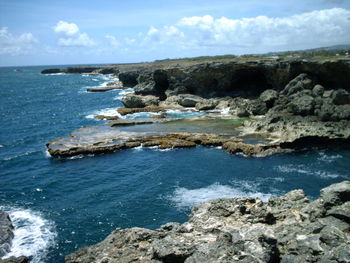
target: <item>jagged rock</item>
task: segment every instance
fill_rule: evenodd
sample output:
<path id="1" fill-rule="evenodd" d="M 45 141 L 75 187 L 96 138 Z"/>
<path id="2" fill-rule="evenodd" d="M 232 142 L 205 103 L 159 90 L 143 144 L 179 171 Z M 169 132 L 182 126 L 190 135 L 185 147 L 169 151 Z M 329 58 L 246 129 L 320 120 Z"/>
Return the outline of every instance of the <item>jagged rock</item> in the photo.
<path id="1" fill-rule="evenodd" d="M 350 104 L 350 95 L 346 90 L 342 89 L 337 89 L 339 90 L 335 90 L 332 94 L 332 102 L 336 105 L 341 105 Z"/>
<path id="2" fill-rule="evenodd" d="M 19 257 L 12 257 L 4 259 L 0 259 L 0 263 L 28 263 L 29 261 L 29 259 L 27 257 L 23 256 Z"/>
<path id="3" fill-rule="evenodd" d="M 278 97 L 279 95 L 277 91 L 276 90 L 268 89 L 266 90 L 260 94 L 260 100 L 266 103 L 266 106 L 268 109 L 271 108 Z"/>
<path id="4" fill-rule="evenodd" d="M 312 90 L 313 95 L 316 96 L 320 96 L 322 97 L 324 93 L 325 90 L 323 86 L 318 84 L 317 85 L 316 84 Z"/>
<path id="5" fill-rule="evenodd" d="M 159 103 L 159 98 L 151 95 L 143 96 L 132 94 L 128 94 L 121 98 L 121 100 L 122 102 L 126 108 L 142 108 L 148 106 L 157 106 Z"/>
<path id="6" fill-rule="evenodd" d="M 137 79 L 140 73 L 139 71 L 129 71 L 125 72 L 122 72 L 118 74 L 118 79 L 122 82 L 124 87 L 131 87 L 131 88 L 138 84 Z"/>
<path id="7" fill-rule="evenodd" d="M 260 99 L 255 99 L 257 100 L 252 100 L 249 106 L 249 108 L 250 112 L 254 115 L 264 115 L 268 111 L 267 104 L 263 101 Z"/>
<path id="8" fill-rule="evenodd" d="M 313 82 L 306 73 L 302 73 L 288 83 L 285 88 L 280 92 L 283 94 L 289 96 L 300 91 L 307 89 L 311 90 L 314 86 L 314 84 Z"/>
<path id="9" fill-rule="evenodd" d="M 309 115 L 313 115 L 314 111 L 315 102 L 313 97 L 309 95 L 300 95 L 302 96 L 297 96 L 292 100 L 290 104 L 292 113 L 296 115 L 306 116 Z"/>
<path id="10" fill-rule="evenodd" d="M 12 224 L 11 220 L 9 216 L 6 212 L 0 211 L 0 258 L 6 254 L 10 249 L 12 240 L 14 236 L 13 231 L 14 228 Z"/>
<path id="11" fill-rule="evenodd" d="M 149 230 L 140 228 L 122 229 L 116 229 L 103 241 L 93 246 L 83 248 L 65 258 L 67 263 L 84 262 L 106 262 L 110 263 L 143 262 L 155 263 L 168 262 L 176 262 L 191 263 L 199 262 L 208 263 L 249 262 L 263 263 L 282 262 L 286 263 L 293 262 L 350 262 L 350 238 L 348 234 L 350 223 L 347 218 L 341 217 L 337 218 L 328 215 L 332 211 L 341 210 L 348 213 L 349 202 L 350 182 L 345 181 L 326 188 L 321 191 L 321 197 L 313 202 L 309 202 L 302 190 L 294 190 L 280 197 L 270 198 L 269 202 L 263 202 L 257 198 L 224 198 L 207 201 L 194 207 L 188 221 L 181 225 L 177 223 L 169 223 L 156 230 Z M 334 224 L 336 219 L 341 223 Z"/>

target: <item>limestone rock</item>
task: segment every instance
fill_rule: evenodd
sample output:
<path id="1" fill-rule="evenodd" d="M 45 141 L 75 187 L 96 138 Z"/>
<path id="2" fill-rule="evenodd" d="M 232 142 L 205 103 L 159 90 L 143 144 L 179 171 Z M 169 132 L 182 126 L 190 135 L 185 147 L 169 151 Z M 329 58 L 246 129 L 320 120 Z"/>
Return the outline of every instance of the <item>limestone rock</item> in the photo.
<path id="1" fill-rule="evenodd" d="M 350 181 L 345 181 L 325 188 L 321 192 L 321 197 L 314 201 L 310 202 L 301 190 L 294 190 L 280 197 L 271 198 L 268 202 L 263 202 L 257 198 L 224 198 L 207 201 L 194 207 L 188 221 L 182 224 L 174 223 L 167 224 L 156 230 L 149 230 L 140 228 L 122 229 L 116 229 L 103 241 L 93 246 L 84 248 L 66 257 L 66 263 L 87 262 L 104 262 L 113 263 L 140 262 L 159 263 L 164 262 L 205 263 L 252 262 L 262 263 L 281 262 L 349 262 L 350 256 L 350 238 L 348 234 L 350 227 L 348 217 L 334 217 L 328 214 L 349 213 L 349 201 Z"/>

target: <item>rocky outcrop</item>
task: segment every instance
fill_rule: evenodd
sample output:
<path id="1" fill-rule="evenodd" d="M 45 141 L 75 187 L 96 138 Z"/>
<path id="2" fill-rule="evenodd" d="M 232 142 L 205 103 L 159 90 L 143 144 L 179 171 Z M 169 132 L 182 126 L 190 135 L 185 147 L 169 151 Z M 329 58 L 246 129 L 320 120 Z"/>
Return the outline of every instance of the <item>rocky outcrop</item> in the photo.
<path id="1" fill-rule="evenodd" d="M 0 258 L 10 251 L 11 243 L 14 236 L 13 232 L 14 228 L 12 224 L 11 220 L 9 216 L 6 212 L 0 211 Z"/>
<path id="2" fill-rule="evenodd" d="M 328 146 L 334 139 L 338 144 L 337 139 L 344 141 L 344 147 L 350 142 L 350 95 L 346 90 L 342 89 L 335 90 L 326 89 L 315 81 L 309 75 L 302 73 L 288 83 L 281 92 L 274 91 L 273 100 L 266 103 L 266 107 L 270 107 L 265 117 L 261 119 L 252 121 L 245 123 L 245 131 L 250 132 L 269 133 L 272 137 L 279 138 L 279 142 L 292 142 L 303 137 L 314 138 L 318 143 L 323 137 Z M 259 97 L 263 99 L 268 91 L 266 91 Z"/>
<path id="3" fill-rule="evenodd" d="M 121 100 L 125 107 L 128 108 L 143 108 L 147 106 L 158 106 L 159 102 L 159 98 L 155 96 L 151 95 L 144 96 L 132 94 L 128 94 L 121 99 Z"/>
<path id="4" fill-rule="evenodd" d="M 28 263 L 29 261 L 29 259 L 27 257 L 23 256 L 19 257 L 12 257 L 4 259 L 0 259 L 0 263 Z"/>
<path id="5" fill-rule="evenodd" d="M 257 198 L 232 198 L 211 200 L 197 206 L 193 209 L 188 221 L 183 224 L 175 223 L 168 223 L 155 230 L 150 230 L 141 228 L 121 229 L 116 229 L 103 241 L 93 246 L 83 248 L 65 258 L 67 263 L 86 262 L 106 262 L 110 263 L 137 262 L 182 262 L 186 263 L 199 262 L 207 263 L 244 262 L 270 263 L 275 262 L 337 262 L 345 263 L 350 262 L 350 181 L 345 181 L 330 186 L 321 190 L 320 198 L 314 201 L 309 201 L 302 190 L 294 190 L 280 197 L 272 197 L 266 203 Z"/>

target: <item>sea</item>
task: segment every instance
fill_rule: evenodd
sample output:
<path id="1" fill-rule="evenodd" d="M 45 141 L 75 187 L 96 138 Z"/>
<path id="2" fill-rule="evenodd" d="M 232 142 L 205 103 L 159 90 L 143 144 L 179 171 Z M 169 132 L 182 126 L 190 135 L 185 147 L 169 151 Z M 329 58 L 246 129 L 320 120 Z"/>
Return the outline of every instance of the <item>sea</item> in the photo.
<path id="1" fill-rule="evenodd" d="M 69 134 L 80 127 L 102 125 L 104 121 L 94 119 L 94 115 L 116 113 L 116 108 L 122 106 L 120 99 L 122 95 L 133 90 L 117 90 L 101 93 L 88 93 L 85 88 L 104 86 L 111 76 L 93 76 L 81 74 L 59 74 L 43 75 L 39 73 L 47 67 L 0 67 L 0 209 L 9 213 L 15 227 L 11 250 L 5 257 L 24 255 L 30 257 L 33 263 L 45 262 L 50 263 L 64 262 L 64 257 L 82 247 L 100 242 L 115 228 L 141 227 L 155 229 L 168 222 L 183 222 L 187 220 L 193 206 L 209 199 L 225 197 L 242 197 L 247 196 L 258 197 L 265 201 L 271 197 L 281 195 L 293 189 L 303 189 L 310 199 L 318 198 L 320 189 L 334 183 L 350 179 L 350 150 L 314 150 L 256 158 L 230 154 L 217 147 L 199 147 L 188 149 L 160 150 L 156 148 L 138 148 L 107 154 L 80 156 L 69 158 L 51 158 L 46 149 L 46 143 Z M 191 117 L 191 114 L 175 112 L 175 117 L 181 118 Z"/>

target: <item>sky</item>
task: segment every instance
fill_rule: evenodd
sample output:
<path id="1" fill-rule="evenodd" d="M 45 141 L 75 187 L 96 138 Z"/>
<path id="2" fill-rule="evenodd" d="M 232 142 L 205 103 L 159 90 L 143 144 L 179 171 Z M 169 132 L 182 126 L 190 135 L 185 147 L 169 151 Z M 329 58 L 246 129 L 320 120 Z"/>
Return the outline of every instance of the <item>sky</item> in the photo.
<path id="1" fill-rule="evenodd" d="M 142 62 L 160 59 L 231 54 L 238 55 L 313 48 L 343 44 L 350 44 L 350 0 L 214 0 L 168 1 L 162 0 L 101 0 L 97 1 L 65 0 L 56 1 L 38 0 L 0 0 L 0 66 L 88 64 Z"/>

